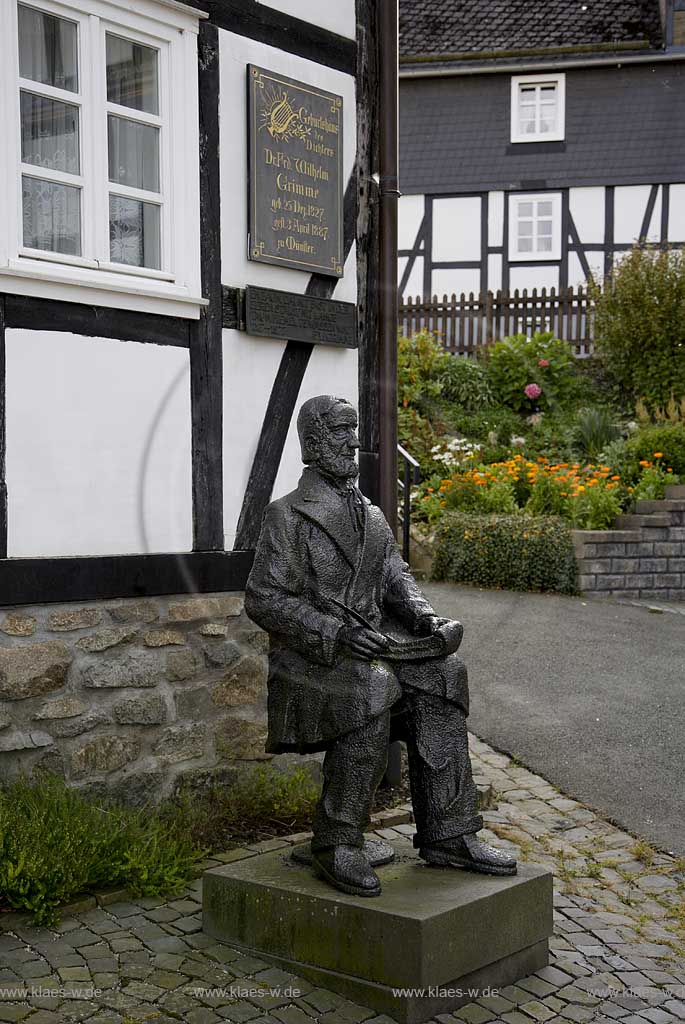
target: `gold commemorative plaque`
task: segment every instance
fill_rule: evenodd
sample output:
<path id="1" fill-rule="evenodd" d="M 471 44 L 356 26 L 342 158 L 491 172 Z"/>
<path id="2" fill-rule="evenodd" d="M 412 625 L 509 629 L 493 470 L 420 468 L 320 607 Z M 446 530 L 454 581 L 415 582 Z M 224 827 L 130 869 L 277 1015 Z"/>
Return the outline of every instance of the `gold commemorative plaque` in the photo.
<path id="1" fill-rule="evenodd" d="M 248 259 L 340 278 L 343 273 L 343 252 L 342 97 L 319 88 L 252 65 L 247 65 L 249 180 Z"/>

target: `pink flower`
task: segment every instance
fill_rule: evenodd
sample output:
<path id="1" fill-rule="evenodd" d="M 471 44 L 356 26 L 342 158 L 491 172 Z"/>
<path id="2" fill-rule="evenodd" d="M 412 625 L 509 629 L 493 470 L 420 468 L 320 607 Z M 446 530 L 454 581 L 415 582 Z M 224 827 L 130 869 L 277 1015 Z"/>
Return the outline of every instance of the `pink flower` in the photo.
<path id="1" fill-rule="evenodd" d="M 524 392 L 526 396 L 530 399 L 536 399 L 541 395 L 542 391 L 538 384 L 534 383 L 530 383 L 524 388 Z"/>
<path id="2" fill-rule="evenodd" d="M 540 367 L 548 367 L 550 364 L 548 360 L 544 359 L 540 359 L 538 363 L 539 368 Z"/>

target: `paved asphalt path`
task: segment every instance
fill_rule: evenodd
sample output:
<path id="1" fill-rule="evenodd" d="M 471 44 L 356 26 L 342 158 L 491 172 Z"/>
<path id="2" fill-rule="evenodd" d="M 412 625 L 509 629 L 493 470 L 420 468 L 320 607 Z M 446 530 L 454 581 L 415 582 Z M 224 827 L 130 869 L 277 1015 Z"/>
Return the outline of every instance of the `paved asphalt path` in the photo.
<path id="1" fill-rule="evenodd" d="M 519 759 L 565 793 L 593 807 L 618 824 L 670 852 L 685 856 L 685 615 L 593 599 L 492 591 L 430 582 L 422 587 L 438 612 L 461 620 L 466 628 L 461 650 L 469 670 L 471 701 L 470 730 L 482 739 Z"/>

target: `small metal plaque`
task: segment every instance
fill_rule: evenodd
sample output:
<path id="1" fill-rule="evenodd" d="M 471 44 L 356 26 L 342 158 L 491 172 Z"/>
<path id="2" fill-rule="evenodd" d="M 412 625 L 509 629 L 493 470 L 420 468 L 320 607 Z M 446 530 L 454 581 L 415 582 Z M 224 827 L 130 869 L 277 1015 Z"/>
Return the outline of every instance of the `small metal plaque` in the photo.
<path id="1" fill-rule="evenodd" d="M 340 278 L 343 274 L 343 214 L 342 133 L 343 101 L 341 96 L 252 65 L 247 65 L 248 95 L 249 209 L 248 259 Z"/>
<path id="2" fill-rule="evenodd" d="M 351 348 L 356 348 L 356 308 L 353 303 L 320 298 L 258 287 L 247 286 L 245 296 L 245 319 L 246 329 L 249 334 Z"/>

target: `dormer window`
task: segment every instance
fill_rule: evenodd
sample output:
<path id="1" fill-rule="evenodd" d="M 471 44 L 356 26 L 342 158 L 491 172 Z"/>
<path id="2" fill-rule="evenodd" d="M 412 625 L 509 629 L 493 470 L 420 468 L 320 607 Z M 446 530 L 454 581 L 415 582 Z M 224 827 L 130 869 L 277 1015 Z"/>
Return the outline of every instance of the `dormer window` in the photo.
<path id="1" fill-rule="evenodd" d="M 512 80 L 511 95 L 511 143 L 564 140 L 565 132 L 565 75 L 548 75 L 514 76 Z"/>

